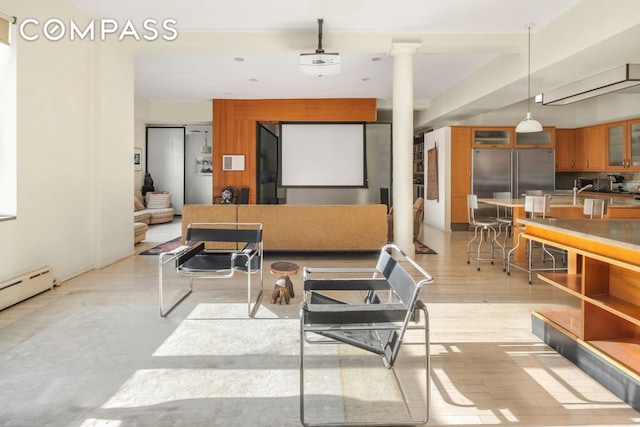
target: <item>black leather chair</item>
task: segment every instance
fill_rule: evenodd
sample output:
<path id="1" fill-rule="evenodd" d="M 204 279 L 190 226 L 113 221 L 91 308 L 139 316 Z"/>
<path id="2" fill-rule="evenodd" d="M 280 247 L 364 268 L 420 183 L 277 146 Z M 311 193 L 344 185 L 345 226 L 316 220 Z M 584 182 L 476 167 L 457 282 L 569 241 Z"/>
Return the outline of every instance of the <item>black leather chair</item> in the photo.
<path id="1" fill-rule="evenodd" d="M 303 268 L 304 300 L 301 304 L 300 315 L 300 419 L 303 425 L 413 425 L 427 423 L 429 416 L 429 385 L 430 379 L 429 346 L 429 325 L 427 308 L 418 298 L 421 286 L 433 282 L 433 278 L 412 259 L 408 257 L 396 245 L 388 244 L 381 249 L 375 268 Z M 409 413 L 400 421 L 387 421 L 361 420 L 353 421 L 337 420 L 310 422 L 305 417 L 305 349 L 311 345 L 330 342 L 347 344 L 380 356 L 386 369 L 393 370 L 400 351 L 407 329 L 424 329 L 424 342 L 417 343 L 412 336 L 412 349 L 416 343 L 424 347 L 424 361 L 426 394 L 424 405 L 424 418 L 415 421 Z M 340 299 L 335 294 L 351 295 L 365 293 L 364 300 L 353 302 Z M 412 273 L 405 269 L 401 261 L 405 263 L 412 269 Z M 398 385 L 403 390 L 398 376 L 393 373 Z M 353 274 L 358 274 L 363 278 L 353 278 Z M 379 390 L 383 395 L 386 390 Z M 370 277 L 362 277 L 365 273 Z"/>
<path id="2" fill-rule="evenodd" d="M 263 274 L 262 270 L 263 258 L 262 224 L 256 223 L 198 223 L 188 225 L 186 240 L 187 244 L 173 251 L 160 254 L 159 267 L 159 281 L 160 313 L 163 318 L 193 291 L 193 285 L 194 279 L 225 279 L 233 277 L 236 271 L 241 271 L 247 273 L 247 293 L 248 313 L 249 317 L 253 317 L 263 290 Z M 164 298 L 165 277 L 168 273 L 166 265 L 171 265 L 173 274 L 189 278 L 189 288 L 182 291 L 172 303 L 165 307 Z M 252 276 L 257 274 L 259 280 L 255 298 L 252 298 Z"/>

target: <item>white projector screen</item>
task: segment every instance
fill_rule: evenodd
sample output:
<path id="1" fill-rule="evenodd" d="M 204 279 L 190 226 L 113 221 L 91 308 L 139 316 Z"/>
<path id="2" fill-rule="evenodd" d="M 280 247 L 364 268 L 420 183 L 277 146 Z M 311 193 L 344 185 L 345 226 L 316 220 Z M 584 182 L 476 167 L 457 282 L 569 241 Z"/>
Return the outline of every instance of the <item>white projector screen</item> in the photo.
<path id="1" fill-rule="evenodd" d="M 366 187 L 365 148 L 365 127 L 363 123 L 282 123 L 280 137 L 280 185 L 284 187 Z"/>

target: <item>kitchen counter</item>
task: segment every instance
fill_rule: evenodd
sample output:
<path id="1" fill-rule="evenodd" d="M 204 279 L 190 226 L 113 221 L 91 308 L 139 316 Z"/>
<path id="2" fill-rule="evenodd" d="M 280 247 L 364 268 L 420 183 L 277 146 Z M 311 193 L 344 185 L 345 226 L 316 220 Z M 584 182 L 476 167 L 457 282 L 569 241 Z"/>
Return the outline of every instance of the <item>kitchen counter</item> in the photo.
<path id="1" fill-rule="evenodd" d="M 550 196 L 551 208 L 573 208 L 577 207 L 582 208 L 584 204 L 584 199 L 591 197 L 592 192 L 586 197 L 584 192 L 577 196 L 576 204 L 573 203 L 573 195 L 559 195 L 555 194 Z M 628 197 L 621 197 L 605 196 L 607 200 L 607 206 L 610 208 L 640 208 L 640 200 L 636 200 Z M 478 202 L 514 208 L 524 207 L 524 197 L 516 199 L 500 199 L 484 198 L 478 199 Z"/>
<path id="2" fill-rule="evenodd" d="M 541 219 L 533 219 L 527 218 L 520 219 L 520 223 L 524 224 L 528 234 L 531 227 L 533 227 L 559 233 L 576 238 L 592 241 L 593 245 L 600 244 L 637 252 L 640 254 L 640 220 L 636 219 L 616 219 L 604 220 L 582 219 L 557 219 L 553 218 Z M 636 255 L 630 262 L 640 265 L 640 256 Z"/>
<path id="3" fill-rule="evenodd" d="M 601 192 L 585 191 L 579 194 L 582 196 L 604 198 L 629 198 L 633 199 L 637 197 L 640 198 L 640 193 L 622 192 L 617 192 L 613 191 L 607 192 Z"/>
<path id="4" fill-rule="evenodd" d="M 589 193 L 583 192 L 578 195 L 577 200 L 577 205 L 584 206 L 584 198 L 604 198 L 608 207 L 613 208 L 640 208 L 640 200 L 636 200 L 627 193 L 627 195 L 610 193 Z M 552 206 L 555 204 L 561 204 L 565 206 L 569 205 L 573 206 L 573 195 L 564 195 L 558 196 L 552 194 L 551 199 Z M 556 203 L 553 202 L 555 198 Z"/>
<path id="5" fill-rule="evenodd" d="M 584 201 L 585 197 L 581 194 L 577 198 L 575 206 L 572 195 L 552 195 L 550 199 L 550 211 L 546 216 L 550 218 L 567 219 L 584 219 Z M 605 219 L 633 219 L 640 218 L 640 201 L 635 199 L 610 197 L 606 201 L 606 208 Z M 481 203 L 484 203 L 511 208 L 512 211 L 513 223 L 517 225 L 521 223 L 527 216 L 524 210 L 524 198 L 512 199 L 503 199 L 483 198 L 477 200 Z M 524 257 L 524 247 L 519 245 L 514 254 L 517 260 Z M 516 228 L 512 234 L 513 238 L 513 245 L 516 246 L 519 238 L 520 230 Z"/>

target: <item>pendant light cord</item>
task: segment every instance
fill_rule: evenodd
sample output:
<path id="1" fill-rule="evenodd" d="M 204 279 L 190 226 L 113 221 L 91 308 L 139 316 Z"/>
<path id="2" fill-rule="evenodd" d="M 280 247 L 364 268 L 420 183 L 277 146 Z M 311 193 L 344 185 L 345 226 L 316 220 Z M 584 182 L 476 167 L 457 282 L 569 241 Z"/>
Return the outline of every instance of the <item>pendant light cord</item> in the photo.
<path id="1" fill-rule="evenodd" d="M 528 27 L 528 112 L 530 113 L 531 109 L 531 105 L 530 102 L 531 98 L 530 94 L 531 80 L 531 24 L 529 24 Z"/>

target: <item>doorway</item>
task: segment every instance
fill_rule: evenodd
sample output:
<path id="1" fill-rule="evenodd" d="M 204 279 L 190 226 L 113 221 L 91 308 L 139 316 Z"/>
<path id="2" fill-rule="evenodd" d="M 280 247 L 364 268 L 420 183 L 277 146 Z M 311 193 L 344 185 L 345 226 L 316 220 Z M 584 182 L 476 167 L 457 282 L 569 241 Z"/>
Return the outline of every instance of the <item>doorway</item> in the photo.
<path id="1" fill-rule="evenodd" d="M 265 124 L 257 123 L 257 145 L 256 204 L 278 204 L 277 190 L 278 180 L 278 138 L 275 133 L 277 126 L 273 125 L 274 131 L 268 129 Z"/>
<path id="2" fill-rule="evenodd" d="M 175 211 L 176 215 L 181 215 L 184 202 L 185 186 L 185 127 L 147 127 L 146 150 L 146 160 L 147 170 L 153 179 L 155 191 L 168 191 L 171 195 L 171 204 Z"/>

